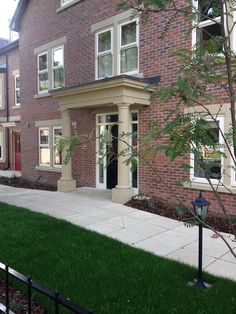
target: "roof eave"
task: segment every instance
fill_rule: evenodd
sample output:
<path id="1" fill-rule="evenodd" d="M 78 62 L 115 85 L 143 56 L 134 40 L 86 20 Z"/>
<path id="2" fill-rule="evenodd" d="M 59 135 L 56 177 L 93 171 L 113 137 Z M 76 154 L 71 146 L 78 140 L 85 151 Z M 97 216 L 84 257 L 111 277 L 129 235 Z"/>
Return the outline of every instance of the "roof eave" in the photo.
<path id="1" fill-rule="evenodd" d="M 14 31 L 19 32 L 20 28 L 21 21 L 27 7 L 29 2 L 29 0 L 20 0 L 18 4 L 14 14 L 11 20 L 9 25 L 10 29 Z"/>

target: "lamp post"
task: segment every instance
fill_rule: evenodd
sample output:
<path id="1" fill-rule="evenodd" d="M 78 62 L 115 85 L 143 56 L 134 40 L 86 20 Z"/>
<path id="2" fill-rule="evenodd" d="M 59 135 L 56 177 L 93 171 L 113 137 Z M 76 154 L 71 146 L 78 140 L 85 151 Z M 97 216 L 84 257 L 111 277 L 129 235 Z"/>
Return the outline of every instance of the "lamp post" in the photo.
<path id="1" fill-rule="evenodd" d="M 207 287 L 203 280 L 202 275 L 202 253 L 203 249 L 202 242 L 203 230 L 203 226 L 201 221 L 205 219 L 207 215 L 210 204 L 202 195 L 202 192 L 200 192 L 199 197 L 194 201 L 192 201 L 193 208 L 196 215 L 200 220 L 199 225 L 199 242 L 198 261 L 198 276 L 196 281 L 195 284 L 198 288 L 207 289 Z"/>

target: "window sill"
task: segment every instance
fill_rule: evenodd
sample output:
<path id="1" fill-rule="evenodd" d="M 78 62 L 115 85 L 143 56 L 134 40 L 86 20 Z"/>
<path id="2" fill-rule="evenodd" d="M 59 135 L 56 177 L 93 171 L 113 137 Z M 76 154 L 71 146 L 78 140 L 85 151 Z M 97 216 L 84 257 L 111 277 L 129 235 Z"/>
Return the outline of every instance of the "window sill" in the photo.
<path id="1" fill-rule="evenodd" d="M 37 99 L 49 97 L 51 97 L 53 96 L 49 93 L 41 93 L 43 94 L 38 94 L 34 95 L 34 98 Z"/>
<path id="2" fill-rule="evenodd" d="M 63 11 L 79 2 L 83 1 L 81 0 L 74 0 L 69 3 L 63 6 L 62 6 L 56 10 L 57 13 L 61 13 L 59 12 Z"/>
<path id="3" fill-rule="evenodd" d="M 39 171 L 54 172 L 61 173 L 62 169 L 61 168 L 57 168 L 49 167 L 36 166 L 35 168 L 38 172 Z"/>
<path id="4" fill-rule="evenodd" d="M 212 189 L 208 183 L 193 182 L 183 183 L 183 187 L 188 188 L 202 190 L 208 191 L 212 191 Z M 216 188 L 218 192 L 231 194 L 232 193 L 236 194 L 236 186 L 218 186 L 218 189 L 216 183 L 212 185 Z"/>
<path id="5" fill-rule="evenodd" d="M 13 106 L 12 109 L 20 109 L 20 105 L 18 106 Z"/>

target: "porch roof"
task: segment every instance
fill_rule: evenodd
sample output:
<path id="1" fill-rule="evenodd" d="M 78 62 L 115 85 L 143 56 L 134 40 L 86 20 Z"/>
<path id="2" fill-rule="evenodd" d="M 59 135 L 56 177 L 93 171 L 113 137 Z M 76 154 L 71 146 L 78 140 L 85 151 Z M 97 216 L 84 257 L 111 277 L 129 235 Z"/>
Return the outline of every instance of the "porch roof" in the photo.
<path id="1" fill-rule="evenodd" d="M 147 86 L 153 83 L 157 83 L 161 80 L 159 76 L 147 78 L 141 78 L 125 75 L 120 75 L 118 76 L 84 83 L 49 91 L 53 96 L 59 100 L 60 108 L 61 110 L 66 109 L 70 109 L 94 107 L 117 105 L 123 103 L 127 103 L 133 105 L 150 105 L 150 93 L 152 92 L 152 88 Z"/>

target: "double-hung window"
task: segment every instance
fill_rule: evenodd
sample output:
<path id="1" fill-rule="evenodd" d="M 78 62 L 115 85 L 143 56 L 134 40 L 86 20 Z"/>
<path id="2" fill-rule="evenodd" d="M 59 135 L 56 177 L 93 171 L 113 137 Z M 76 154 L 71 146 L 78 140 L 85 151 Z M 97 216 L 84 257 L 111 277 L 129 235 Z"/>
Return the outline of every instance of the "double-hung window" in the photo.
<path id="1" fill-rule="evenodd" d="M 40 93 L 44 93 L 51 89 L 59 88 L 64 86 L 64 50 L 63 46 L 57 46 L 59 47 L 54 47 L 49 49 L 46 51 L 39 54 L 38 55 L 38 92 Z"/>
<path id="2" fill-rule="evenodd" d="M 139 28 L 138 19 L 130 21 L 120 24 L 116 23 L 111 27 L 96 33 L 96 78 L 99 79 L 114 76 L 121 74 L 137 74 L 139 66 L 139 45 L 138 41 L 139 35 Z"/>
<path id="3" fill-rule="evenodd" d="M 112 29 L 109 29 L 98 33 L 97 36 L 97 76 L 100 80 L 100 78 L 109 77 L 113 75 L 113 55 L 112 51 L 113 39 L 113 34 Z"/>
<path id="4" fill-rule="evenodd" d="M 194 29 L 193 34 L 193 47 L 196 43 L 200 43 L 204 46 L 210 40 L 221 36 L 221 32 L 219 24 L 221 20 L 220 11 L 220 2 L 217 0 L 194 0 L 194 4 L 195 12 L 198 12 L 198 20 L 197 29 Z M 211 45 L 213 51 L 208 52 L 222 51 L 222 45 L 220 41 L 215 40 L 215 45 Z"/>
<path id="5" fill-rule="evenodd" d="M 223 150 L 223 138 L 221 132 L 224 132 L 224 123 L 223 118 L 219 117 L 218 116 L 217 121 L 207 120 L 208 127 L 210 131 L 208 135 L 211 139 L 212 145 L 214 142 L 214 145 L 208 146 L 202 146 L 200 149 L 199 155 L 195 156 L 192 153 L 191 158 L 191 177 L 192 181 L 195 181 L 205 183 L 207 182 L 206 177 L 211 178 L 212 183 L 216 183 L 220 180 L 222 180 L 223 170 L 223 158 L 222 154 Z"/>
<path id="6" fill-rule="evenodd" d="M 15 75 L 15 106 L 18 107 L 20 106 L 20 75 Z"/>
<path id="7" fill-rule="evenodd" d="M 58 151 L 57 146 L 59 140 L 62 136 L 62 127 L 60 126 L 51 126 L 47 127 L 40 127 L 39 130 L 39 166 L 44 167 L 56 168 L 60 168 L 62 164 L 62 156 L 61 152 Z"/>
<path id="8" fill-rule="evenodd" d="M 38 92 L 43 92 L 48 91 L 49 87 L 49 78 L 48 59 L 48 52 L 45 52 L 38 55 Z"/>
<path id="9" fill-rule="evenodd" d="M 61 167 L 62 163 L 62 153 L 58 151 L 57 146 L 57 145 L 59 141 L 62 137 L 62 128 L 60 127 L 53 127 L 53 166 L 56 167 Z"/>
<path id="10" fill-rule="evenodd" d="M 120 49 L 119 53 L 120 67 L 120 72 L 121 74 L 126 73 L 132 73 L 137 72 L 138 68 L 138 23 L 136 19 L 135 21 L 126 23 L 120 25 Z"/>

